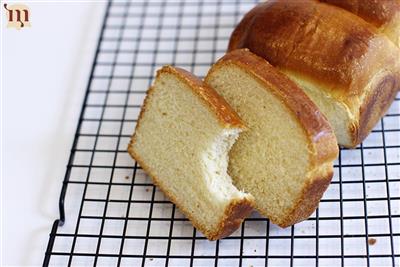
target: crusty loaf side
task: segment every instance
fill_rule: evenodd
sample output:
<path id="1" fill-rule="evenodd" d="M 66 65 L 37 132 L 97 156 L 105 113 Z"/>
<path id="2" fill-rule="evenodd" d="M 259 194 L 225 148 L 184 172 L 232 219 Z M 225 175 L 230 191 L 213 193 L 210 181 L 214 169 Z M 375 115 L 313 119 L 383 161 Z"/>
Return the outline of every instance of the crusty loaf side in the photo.
<path id="1" fill-rule="evenodd" d="M 215 240 L 227 236 L 236 230 L 244 219 L 250 214 L 255 201 L 251 195 L 241 192 L 234 188 L 230 181 L 224 181 L 219 184 L 227 186 L 225 200 L 211 198 L 218 192 L 199 191 L 199 195 L 206 193 L 209 197 L 197 205 L 206 207 L 210 204 L 210 212 L 214 212 L 214 220 L 217 220 L 217 225 L 211 225 L 198 218 L 206 217 L 206 214 L 193 213 L 200 207 L 188 208 L 187 203 L 191 201 L 190 199 L 185 200 L 178 194 L 181 186 L 177 187 L 169 183 L 167 174 L 158 170 L 160 166 L 165 165 L 170 174 L 175 173 L 170 177 L 175 179 L 174 183 L 179 182 L 179 175 L 191 179 L 185 173 L 191 164 L 197 165 L 199 169 L 203 169 L 206 163 L 199 160 L 195 154 L 198 149 L 203 153 L 201 148 L 197 147 L 204 145 L 201 140 L 205 139 L 209 147 L 215 135 L 226 132 L 240 132 L 246 128 L 240 118 L 228 104 L 215 91 L 193 75 L 181 69 L 169 66 L 165 66 L 157 72 L 156 82 L 148 91 L 140 113 L 134 134 L 128 146 L 128 152 L 139 164 L 142 168 L 152 179 L 155 185 L 190 219 L 194 226 L 210 240 Z M 208 116 L 203 110 L 200 118 L 193 117 L 200 122 L 190 121 L 175 121 L 179 127 L 197 127 L 183 132 L 187 135 L 195 135 L 199 128 L 204 126 L 204 131 L 208 130 L 209 125 L 213 125 L 210 132 L 200 133 L 198 138 L 194 137 L 190 140 L 197 140 L 198 143 L 188 144 L 189 151 L 167 152 L 186 140 L 187 136 L 171 136 L 179 142 L 174 144 L 175 140 L 164 138 L 170 130 L 166 128 L 170 123 L 164 123 L 161 129 L 148 113 L 152 110 L 157 114 L 157 119 L 162 120 L 173 112 L 177 112 L 177 107 L 172 105 L 160 106 L 154 106 L 155 86 L 165 86 L 166 74 L 182 82 L 184 90 L 190 91 L 209 112 L 210 118 L 206 125 L 197 125 Z M 194 183 L 188 188 L 195 193 L 201 188 L 203 183 L 209 183 L 209 178 L 192 177 Z M 149 147 L 149 144 L 158 135 L 160 140 L 159 146 Z M 154 129 L 147 127 L 145 131 L 144 126 L 149 123 L 160 128 Z M 184 104 L 191 106 L 193 100 L 190 96 Z M 182 157 L 189 163 L 179 162 L 180 158 L 179 153 L 182 153 Z M 230 180 L 225 167 L 225 171 L 226 179 Z M 228 149 L 231 144 L 227 144 L 223 149 Z M 216 186 L 219 181 L 214 181 L 212 186 Z M 164 164 L 165 157 L 170 161 Z M 167 144 L 167 149 L 160 146 Z M 143 141 L 147 138 L 151 141 Z M 227 159 L 219 158 L 223 161 Z M 210 174 L 214 170 L 209 170 Z M 176 174 L 175 169 L 179 171 Z"/>
<path id="2" fill-rule="evenodd" d="M 378 33 L 375 27 L 353 14 L 337 7 L 311 0 L 298 1 L 282 0 L 272 0 L 258 5 L 248 13 L 244 17 L 232 34 L 229 45 L 228 51 L 240 48 L 247 48 L 266 59 L 296 82 L 319 107 L 331 123 L 337 136 L 339 144 L 346 147 L 353 147 L 360 143 L 380 117 L 384 114 L 392 101 L 400 79 L 400 69 L 399 65 L 400 51 L 396 46 L 385 37 Z M 384 82 L 387 93 L 379 95 L 380 99 L 371 97 L 382 88 Z"/>
<path id="3" fill-rule="evenodd" d="M 378 121 L 382 118 L 387 111 L 394 100 L 400 87 L 400 67 L 398 73 L 394 73 L 390 72 L 387 75 L 383 74 L 380 78 L 379 76 L 371 81 L 371 88 L 366 94 L 363 99 L 363 102 L 361 106 L 359 111 L 360 115 L 359 120 L 358 131 L 351 133 L 354 137 L 354 143 L 357 144 L 362 142 L 368 135 L 374 127 Z"/>
<path id="4" fill-rule="evenodd" d="M 344 0 L 319 0 L 319 1 L 331 4 L 342 8 L 347 10 L 352 13 L 353 13 L 362 18 L 366 21 L 372 24 L 379 29 L 379 31 L 386 35 L 400 48 L 400 0 L 354 0 L 350 1 Z"/>
<path id="5" fill-rule="evenodd" d="M 306 167 L 307 169 L 304 173 L 302 187 L 299 191 L 298 196 L 284 216 L 279 216 L 261 207 L 260 200 L 256 197 L 264 194 L 252 191 L 264 190 L 260 188 L 242 188 L 252 193 L 256 200 L 256 208 L 273 222 L 283 227 L 292 225 L 309 217 L 315 210 L 333 175 L 333 160 L 337 157 L 338 151 L 337 143 L 334 133 L 326 119 L 320 112 L 314 103 L 290 80 L 263 59 L 245 49 L 230 52 L 213 65 L 206 77 L 205 81 L 218 91 L 231 105 L 247 123 L 250 132 L 259 127 L 265 118 L 260 115 L 259 122 L 252 125 L 250 121 L 246 121 L 246 113 L 245 106 L 239 103 L 251 101 L 245 98 L 247 89 L 243 87 L 243 100 L 232 97 L 229 91 L 234 90 L 228 88 L 227 81 L 221 81 L 220 75 L 231 66 L 240 69 L 262 85 L 264 89 L 273 94 L 285 105 L 293 119 L 297 122 L 307 141 L 307 155 L 298 155 L 299 158 L 307 159 L 306 165 L 298 168 Z M 241 170 L 236 170 L 241 163 L 241 158 L 249 153 L 241 151 L 240 147 L 253 145 L 249 135 L 243 134 L 238 140 L 231 151 L 231 163 L 229 167 L 229 172 L 237 186 L 244 186 L 242 182 L 251 178 L 245 177 Z M 281 147 L 279 151 L 270 151 L 265 146 L 265 153 L 292 153 L 291 148 Z M 258 173 L 253 175 L 254 183 L 263 181 L 269 177 L 258 177 L 262 174 Z M 264 151 L 260 150 L 259 155 L 254 158 L 258 160 Z M 267 163 L 257 162 L 256 165 L 264 165 Z M 288 166 L 276 166 L 280 168 L 288 168 Z M 291 180 L 298 177 L 287 177 Z M 265 135 L 264 140 L 270 137 Z M 255 135 L 261 136 L 262 132 Z M 295 166 L 297 162 L 291 162 Z"/>

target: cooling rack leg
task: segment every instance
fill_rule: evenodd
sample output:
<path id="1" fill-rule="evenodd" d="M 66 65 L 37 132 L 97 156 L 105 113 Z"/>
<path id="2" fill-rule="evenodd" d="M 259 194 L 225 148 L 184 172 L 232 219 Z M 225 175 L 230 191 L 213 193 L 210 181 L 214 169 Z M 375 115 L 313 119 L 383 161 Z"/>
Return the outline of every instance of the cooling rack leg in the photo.
<path id="1" fill-rule="evenodd" d="M 57 230 L 58 225 L 59 227 L 60 220 L 58 219 L 54 221 L 50 235 L 49 242 L 46 250 L 45 257 L 43 264 L 43 266 L 49 266 L 51 251 L 52 251 L 55 239 L 55 237 Z"/>

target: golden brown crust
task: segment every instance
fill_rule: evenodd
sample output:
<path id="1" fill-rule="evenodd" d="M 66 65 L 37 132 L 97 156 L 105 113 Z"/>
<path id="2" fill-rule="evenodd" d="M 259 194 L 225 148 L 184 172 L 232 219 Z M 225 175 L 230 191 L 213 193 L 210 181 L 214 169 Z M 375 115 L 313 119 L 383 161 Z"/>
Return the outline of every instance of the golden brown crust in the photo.
<path id="1" fill-rule="evenodd" d="M 248 48 L 253 52 L 265 58 L 272 64 L 284 68 L 296 70 L 328 85 L 335 85 L 336 90 L 346 91 L 353 79 L 355 63 L 367 54 L 369 48 L 368 44 L 376 35 L 373 27 L 360 19 L 355 21 L 357 17 L 340 9 L 312 1 L 270 1 L 258 5 L 246 15 L 232 35 L 229 50 L 240 48 Z M 349 27 L 350 24 L 358 25 L 361 27 Z"/>
<path id="2" fill-rule="evenodd" d="M 210 73 L 214 71 L 221 66 L 225 64 L 235 64 L 254 77 L 271 89 L 293 113 L 297 118 L 305 131 L 309 137 L 310 142 L 314 151 L 313 163 L 316 165 L 329 161 L 333 161 L 337 156 L 338 150 L 336 138 L 330 125 L 318 108 L 296 84 L 277 70 L 264 59 L 255 55 L 247 49 L 241 49 L 230 52 L 223 57 L 211 68 Z"/>
<path id="3" fill-rule="evenodd" d="M 318 0 L 323 2 L 340 7 L 347 10 L 356 15 L 362 18 L 366 21 L 372 24 L 378 28 L 392 22 L 400 12 L 400 1 L 396 0 Z"/>
<path id="4" fill-rule="evenodd" d="M 128 152 L 132 158 L 136 160 L 145 172 L 152 178 L 154 185 L 158 187 L 168 198 L 172 202 L 176 205 L 179 209 L 192 223 L 194 227 L 204 234 L 205 237 L 210 240 L 215 240 L 223 238 L 229 235 L 235 231 L 240 225 L 243 221 L 251 212 L 254 206 L 254 200 L 250 195 L 249 198 L 239 199 L 234 199 L 229 205 L 226 209 L 218 226 L 214 231 L 209 231 L 206 226 L 202 224 L 195 220 L 167 189 L 164 188 L 162 184 L 157 177 L 153 174 L 148 166 L 142 160 L 138 154 L 136 154 L 133 148 L 133 144 L 135 141 L 134 136 L 128 146 Z"/>
<path id="5" fill-rule="evenodd" d="M 241 199 L 232 201 L 225 211 L 223 218 L 220 223 L 218 227 L 217 226 L 218 231 L 214 233 L 210 233 L 207 238 L 210 240 L 215 240 L 223 238 L 232 234 L 235 230 L 239 228 L 244 219 L 248 217 L 252 211 L 255 204 L 253 199 L 249 199 Z"/>
<path id="6" fill-rule="evenodd" d="M 374 86 L 374 90 L 371 91 L 366 97 L 361 106 L 360 111 L 360 118 L 359 123 L 358 132 L 352 135 L 355 136 L 354 145 L 362 142 L 373 128 L 379 120 L 386 112 L 395 98 L 397 94 L 398 89 L 400 89 L 400 80 L 399 76 L 396 77 L 392 75 L 386 75 L 383 79 L 379 79 L 378 84 Z"/>
<path id="7" fill-rule="evenodd" d="M 288 71 L 314 84 L 333 98 L 344 104 L 349 110 L 356 123 L 350 126 L 347 130 L 353 143 L 346 146 L 353 147 L 362 141 L 379 117 L 385 112 L 392 98 L 392 92 L 398 88 L 391 89 L 384 100 L 377 102 L 384 102 L 388 105 L 375 106 L 372 100 L 367 104 L 368 96 L 378 91 L 378 87 L 369 87 L 372 80 L 378 85 L 380 81 L 374 81 L 377 74 L 382 70 L 386 70 L 386 75 L 379 78 L 383 81 L 391 77 L 397 80 L 396 85 L 400 79 L 400 70 L 399 66 L 400 50 L 390 41 L 378 33 L 375 27 L 358 17 L 340 8 L 315 1 L 307 0 L 300 1 L 280 0 L 272 0 L 258 5 L 246 15 L 233 32 L 228 49 L 246 48 L 268 60 L 273 65 L 282 70 Z M 367 117 L 368 110 L 363 108 L 367 106 L 371 109 Z"/>
<path id="8" fill-rule="evenodd" d="M 396 45 L 400 48 L 400 0 L 318 0 L 344 9 L 360 17 L 369 23 L 375 26 L 380 32 L 384 34 Z"/>
<path id="9" fill-rule="evenodd" d="M 168 73 L 173 74 L 184 82 L 189 85 L 189 86 L 195 94 L 199 96 L 209 109 L 214 113 L 225 128 L 240 128 L 245 129 L 246 127 L 240 118 L 237 114 L 222 97 L 218 95 L 216 91 L 207 85 L 201 80 L 192 74 L 185 70 L 177 67 L 165 66 L 157 72 L 157 78 L 164 73 Z"/>

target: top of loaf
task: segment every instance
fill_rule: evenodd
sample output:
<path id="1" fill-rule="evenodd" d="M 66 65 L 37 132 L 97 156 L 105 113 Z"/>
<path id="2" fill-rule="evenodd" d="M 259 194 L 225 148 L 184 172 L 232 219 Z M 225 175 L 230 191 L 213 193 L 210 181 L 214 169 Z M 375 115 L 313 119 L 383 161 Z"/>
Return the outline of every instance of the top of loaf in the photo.
<path id="1" fill-rule="evenodd" d="M 165 73 L 169 73 L 175 75 L 190 87 L 195 94 L 200 97 L 203 102 L 216 116 L 218 120 L 224 128 L 238 128 L 245 129 L 246 127 L 239 116 L 221 96 L 213 89 L 206 84 L 201 80 L 186 70 L 168 65 L 163 67 L 157 71 L 157 77 Z"/>
<path id="2" fill-rule="evenodd" d="M 258 5 L 247 14 L 235 29 L 231 37 L 228 50 L 240 48 L 248 48 L 253 52 L 263 57 L 282 70 L 291 72 L 305 80 L 318 84 L 336 98 L 344 102 L 351 108 L 357 110 L 366 92 L 366 88 L 377 74 L 384 71 L 386 76 L 398 75 L 400 51 L 389 39 L 377 32 L 376 28 L 362 19 L 351 13 L 336 7 L 315 1 L 308 1 L 272 0 Z"/>
<path id="3" fill-rule="evenodd" d="M 400 19 L 400 0 L 358 0 L 354 1 L 334 0 L 319 0 L 319 1 L 328 3 L 345 9 L 353 13 L 362 18 L 366 21 L 372 24 L 377 27 L 380 27 L 390 23 L 395 19 Z"/>

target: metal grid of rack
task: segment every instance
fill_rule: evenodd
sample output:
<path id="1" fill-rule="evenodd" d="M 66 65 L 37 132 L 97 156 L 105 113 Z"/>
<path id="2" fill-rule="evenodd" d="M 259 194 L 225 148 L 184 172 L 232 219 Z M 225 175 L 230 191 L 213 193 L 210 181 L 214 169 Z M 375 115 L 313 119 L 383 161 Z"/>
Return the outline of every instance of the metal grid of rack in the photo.
<path id="1" fill-rule="evenodd" d="M 400 99 L 396 98 L 388 113 L 380 122 L 362 145 L 352 150 L 341 149 L 339 158 L 335 163 L 335 175 L 316 212 L 308 220 L 282 230 L 254 212 L 232 236 L 219 241 L 211 242 L 193 228 L 188 220 L 165 197 L 129 156 L 126 150 L 146 91 L 159 67 L 166 64 L 178 65 L 203 77 L 211 64 L 224 54 L 232 30 L 243 14 L 255 5 L 255 1 L 177 1 L 110 2 L 107 7 L 80 117 L 60 197 L 60 219 L 54 221 L 44 261 L 44 266 L 86 266 L 90 265 L 111 266 L 263 266 L 400 266 Z"/>

